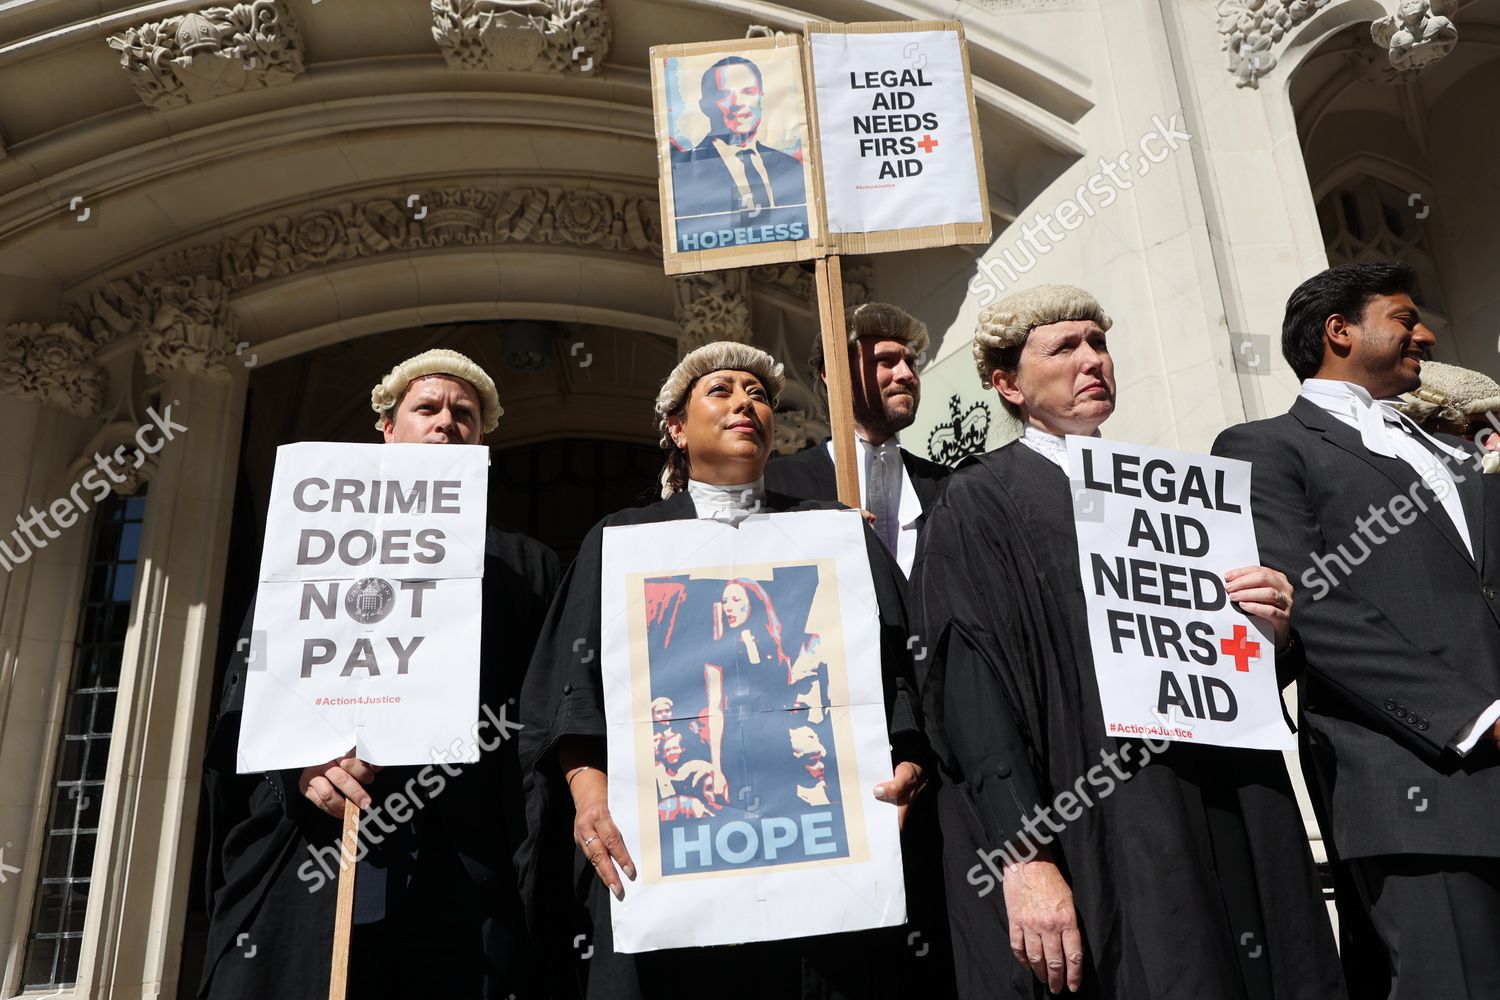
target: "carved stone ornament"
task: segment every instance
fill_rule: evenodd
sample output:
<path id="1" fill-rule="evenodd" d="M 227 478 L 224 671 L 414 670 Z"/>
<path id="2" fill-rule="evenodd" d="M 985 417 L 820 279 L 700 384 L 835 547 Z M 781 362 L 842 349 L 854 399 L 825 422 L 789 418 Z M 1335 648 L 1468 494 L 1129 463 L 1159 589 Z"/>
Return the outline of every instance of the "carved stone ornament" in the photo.
<path id="1" fill-rule="evenodd" d="M 601 71 L 610 43 L 610 20 L 603 0 L 431 0 L 432 33 L 451 69 L 503 71 L 551 71 L 595 75 Z"/>
<path id="2" fill-rule="evenodd" d="M 813 272 L 795 263 L 756 266 L 750 269 L 752 280 L 759 284 L 769 287 L 810 304 L 813 315 L 817 315 L 816 290 L 816 282 Z"/>
<path id="3" fill-rule="evenodd" d="M 228 306 L 228 290 L 221 281 L 199 274 L 168 278 L 140 274 L 109 282 L 90 296 L 89 310 L 80 316 L 95 339 L 101 341 L 132 334 L 137 336 L 146 372 L 160 376 L 179 371 L 227 379 L 226 358 L 235 354 L 235 319 Z"/>
<path id="4" fill-rule="evenodd" d="M 1373 42 L 1387 50 L 1390 66 L 1398 71 L 1415 72 L 1445 57 L 1458 42 L 1458 29 L 1447 15 L 1455 12 L 1457 4 L 1443 0 L 1401 0 L 1395 13 L 1376 20 L 1370 25 Z"/>
<path id="5" fill-rule="evenodd" d="M 844 305 L 846 309 L 873 301 L 874 281 L 874 273 L 873 264 L 866 262 L 845 262 L 842 267 L 842 284 Z"/>
<path id="6" fill-rule="evenodd" d="M 22 399 L 33 399 L 59 407 L 80 416 L 93 416 L 102 407 L 108 386 L 108 376 L 95 361 L 97 343 L 70 323 L 56 323 L 46 326 L 34 322 L 9 325 L 0 348 L 0 392 Z"/>
<path id="7" fill-rule="evenodd" d="M 829 435 L 829 427 L 826 422 L 818 419 L 797 408 L 777 410 L 775 417 L 773 446 L 777 454 L 786 455 L 794 454 L 813 444 L 821 441 Z"/>
<path id="8" fill-rule="evenodd" d="M 1257 88 L 1259 79 L 1276 66 L 1276 52 L 1288 31 L 1309 18 L 1327 4 L 1330 0 L 1220 0 L 1216 8 L 1222 49 L 1228 53 L 1228 70 L 1236 76 L 1236 86 Z"/>
<path id="9" fill-rule="evenodd" d="M 654 199 L 588 190 L 529 187 L 507 189 L 456 187 L 414 193 L 404 200 L 384 198 L 342 203 L 251 227 L 214 245 L 181 252 L 164 264 L 167 270 L 191 273 L 208 263 L 231 291 L 239 291 L 257 283 L 339 261 L 382 254 L 448 246 L 523 243 L 584 246 L 661 255 L 660 214 Z"/>
<path id="10" fill-rule="evenodd" d="M 160 111 L 235 93 L 289 83 L 304 72 L 299 31 L 284 0 L 256 0 L 227 7 L 213 7 L 145 24 L 109 38 L 108 45 L 122 53 L 122 63 L 145 105 Z"/>
<path id="11" fill-rule="evenodd" d="M 113 477 L 109 477 L 113 491 L 120 496 L 133 496 L 150 481 L 157 470 L 159 463 L 158 456 L 147 455 L 133 442 L 121 446 L 127 460 L 122 464 L 113 465 L 111 469 L 121 478 L 117 482 Z"/>
<path id="12" fill-rule="evenodd" d="M 725 340 L 747 343 L 751 340 L 749 296 L 749 273 L 743 270 L 730 270 L 691 275 L 675 279 L 677 301 L 676 316 L 680 329 L 678 340 L 680 357 L 709 342 Z"/>
<path id="13" fill-rule="evenodd" d="M 824 415 L 824 409 L 816 395 L 804 384 L 795 380 L 792 373 L 788 373 L 787 381 L 780 397 L 775 415 L 773 433 L 773 447 L 778 454 L 787 455 L 795 453 L 828 437 L 830 433 L 829 424 Z"/>
<path id="14" fill-rule="evenodd" d="M 236 327 L 228 296 L 257 284 L 354 258 L 445 247 L 519 243 L 581 246 L 661 258 L 660 210 L 654 198 L 561 187 L 452 187 L 357 202 L 347 201 L 275 219 L 212 242 L 174 251 L 129 277 L 110 281 L 67 310 L 67 318 L 96 346 L 124 336 L 137 336 L 147 370 L 156 375 L 172 370 L 226 376 L 225 359 L 237 353 Z"/>
<path id="15" fill-rule="evenodd" d="M 159 466 L 160 451 L 155 455 L 146 453 L 135 439 L 143 421 L 134 418 L 128 407 L 125 414 L 116 413 L 109 423 L 105 424 L 83 448 L 69 472 L 69 480 L 75 482 L 90 468 L 97 468 L 114 493 L 121 496 L 134 496 L 153 477 Z M 128 413 L 133 419 L 121 419 Z"/>
<path id="16" fill-rule="evenodd" d="M 1394 86 L 1407 84 L 1418 76 L 1417 70 L 1398 70 L 1392 66 L 1386 50 L 1372 47 L 1363 47 L 1346 51 L 1343 55 L 1357 78 L 1364 82 L 1384 86 Z"/>

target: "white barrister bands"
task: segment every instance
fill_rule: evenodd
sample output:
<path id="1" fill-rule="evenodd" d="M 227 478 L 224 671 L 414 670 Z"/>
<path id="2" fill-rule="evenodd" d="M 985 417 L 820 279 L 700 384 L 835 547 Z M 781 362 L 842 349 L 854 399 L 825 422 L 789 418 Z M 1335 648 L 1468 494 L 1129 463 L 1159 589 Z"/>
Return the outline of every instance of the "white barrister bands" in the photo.
<path id="1" fill-rule="evenodd" d="M 1070 435 L 1067 439 L 1074 517 L 1092 650 L 1107 736 L 1140 736 L 1233 747 L 1292 750 L 1295 743 L 1283 717 L 1273 636 L 1268 626 L 1231 605 L 1223 578 L 1228 570 L 1259 565 L 1250 506 L 1250 465 L 1240 461 Z"/>
<path id="2" fill-rule="evenodd" d="M 431 763 L 434 748 L 446 748 L 478 718 L 479 657 L 488 449 L 462 445 L 365 445 L 313 442 L 280 447 L 272 488 L 250 648 L 238 765 L 241 772 L 300 768 L 328 761 L 353 748 L 359 758 L 381 766 Z M 472 745 L 467 762 L 478 758 Z"/>

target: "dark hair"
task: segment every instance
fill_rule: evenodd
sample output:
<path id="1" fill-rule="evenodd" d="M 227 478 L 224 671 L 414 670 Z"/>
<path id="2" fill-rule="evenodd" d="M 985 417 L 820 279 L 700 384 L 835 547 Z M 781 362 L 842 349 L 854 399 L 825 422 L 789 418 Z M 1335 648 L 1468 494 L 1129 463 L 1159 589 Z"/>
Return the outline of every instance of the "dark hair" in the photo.
<path id="1" fill-rule="evenodd" d="M 1025 344 L 1025 340 L 1021 343 L 1000 349 L 995 360 L 995 369 L 1006 373 L 1014 377 L 1019 365 Z M 998 387 L 995 392 L 1005 412 L 1015 419 L 1020 420 L 1022 415 L 1020 406 L 1012 402 L 999 392 Z"/>
<path id="2" fill-rule="evenodd" d="M 1292 293 L 1287 302 L 1282 329 L 1282 349 L 1284 357 L 1300 381 L 1314 377 L 1323 363 L 1325 349 L 1325 322 L 1331 315 L 1341 315 L 1354 324 L 1362 323 L 1368 302 L 1373 296 L 1405 293 L 1415 300 L 1419 298 L 1417 275 L 1409 265 L 1395 261 L 1345 264 L 1332 267 L 1302 282 Z"/>
<path id="3" fill-rule="evenodd" d="M 715 78 L 715 74 L 717 70 L 733 65 L 741 65 L 748 66 L 755 75 L 757 81 L 757 85 L 763 88 L 764 84 L 761 72 L 755 63 L 743 57 L 737 56 L 727 56 L 709 67 L 704 73 L 701 83 L 701 95 L 700 100 L 706 100 L 710 92 L 722 93 Z"/>

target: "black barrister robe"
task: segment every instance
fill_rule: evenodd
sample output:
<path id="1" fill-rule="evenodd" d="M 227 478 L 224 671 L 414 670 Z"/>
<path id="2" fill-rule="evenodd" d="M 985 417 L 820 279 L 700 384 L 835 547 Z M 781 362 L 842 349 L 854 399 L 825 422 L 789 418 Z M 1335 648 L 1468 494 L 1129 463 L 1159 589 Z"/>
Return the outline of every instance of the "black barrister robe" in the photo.
<path id="1" fill-rule="evenodd" d="M 728 947 L 676 949 L 633 955 L 613 952 L 608 893 L 573 840 L 573 801 L 557 760 L 556 743 L 566 737 L 594 738 L 603 752 L 606 722 L 600 669 L 602 528 L 612 526 L 694 519 L 697 511 L 689 494 L 679 493 L 664 501 L 610 515 L 588 534 L 554 601 L 522 694 L 521 756 L 526 780 L 528 840 L 517 860 L 523 895 L 535 939 L 555 946 L 548 958 L 572 966 L 587 997 L 641 1000 L 694 995 L 765 1000 L 946 995 L 947 955 L 919 936 L 909 927 Z M 911 670 L 903 582 L 898 566 L 869 529 L 864 532 L 879 608 L 886 708 L 894 760 L 916 760 L 932 771 Z M 837 503 L 802 501 L 769 492 L 763 504 L 769 512 L 839 508 Z M 904 851 L 910 909 L 922 892 L 920 861 Z M 627 895 L 639 885 L 625 880 Z"/>
<path id="2" fill-rule="evenodd" d="M 471 765 L 449 765 L 459 774 L 450 778 L 442 767 L 387 767 L 367 787 L 375 804 L 364 816 L 382 816 L 381 842 L 357 867 L 349 1000 L 422 996 L 535 998 L 549 995 L 539 958 L 525 931 L 511 855 L 525 833 L 515 728 L 520 684 L 560 571 L 555 553 L 525 536 L 490 529 L 484 568 L 480 698 L 507 730 L 504 742 Z M 216 1000 L 323 1000 L 328 996 L 341 822 L 318 810 L 297 792 L 297 770 L 260 775 L 235 774 L 246 664 L 244 653 L 237 653 L 228 670 L 219 716 L 210 734 L 204 773 L 212 837 L 207 882 L 211 921 L 200 996 Z M 420 809 L 388 808 L 397 792 L 423 803 Z M 501 727 L 491 722 L 477 737 L 492 746 Z M 253 605 L 241 634 L 250 637 Z M 325 860 L 321 867 L 310 851 L 322 849 Z M 468 743 L 470 725 L 454 733 Z"/>
<path id="3" fill-rule="evenodd" d="M 1020 834 L 1034 807 L 1081 788 L 1091 805 L 1064 800 L 1050 814 L 1062 833 L 1036 822 L 1072 890 L 1086 949 L 1084 996 L 1128 1000 L 1233 1000 L 1264 997 L 1328 1000 L 1345 992 L 1300 813 L 1280 753 L 1169 743 L 1142 768 L 1143 738 L 1106 737 L 1092 661 L 1068 481 L 1060 468 L 1018 441 L 968 462 L 949 478 L 945 495 L 930 516 L 910 589 L 914 627 L 929 650 L 918 666 L 932 741 L 951 783 L 941 791 L 946 877 L 961 998 L 1045 996 L 1045 989 L 1011 955 L 1002 887 L 977 852 L 1012 844 L 1021 860 L 1032 853 Z M 1130 756 L 1114 763 L 1129 780 L 1117 780 L 1100 754 L 1119 751 L 1128 743 Z M 1141 691 L 1143 708 L 1155 701 L 1157 691 Z"/>

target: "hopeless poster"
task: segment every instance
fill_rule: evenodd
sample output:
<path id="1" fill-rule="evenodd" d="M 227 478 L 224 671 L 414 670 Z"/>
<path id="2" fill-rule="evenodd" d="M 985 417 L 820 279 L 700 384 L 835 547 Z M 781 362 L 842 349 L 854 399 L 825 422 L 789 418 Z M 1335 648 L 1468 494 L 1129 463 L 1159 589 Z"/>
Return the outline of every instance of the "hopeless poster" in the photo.
<path id="1" fill-rule="evenodd" d="M 666 262 L 670 273 L 707 267 L 797 260 L 811 257 L 817 218 L 800 38 L 786 37 L 656 47 L 651 50 L 654 102 L 658 137 Z"/>
<path id="2" fill-rule="evenodd" d="M 604 544 L 603 656 L 610 776 L 610 809 L 637 863 L 640 879 L 612 906 L 616 948 L 625 952 L 777 939 L 896 924 L 905 917 L 895 810 L 874 801 L 871 790 L 892 774 L 880 666 L 878 616 L 859 515 L 841 510 L 753 516 L 736 528 L 714 519 L 606 529 Z"/>
<path id="3" fill-rule="evenodd" d="M 478 719 L 480 615 L 484 552 L 488 450 L 482 446 L 307 442 L 279 447 L 270 498 L 246 682 L 238 765 L 241 772 L 302 768 L 333 759 L 353 747 L 358 758 L 379 765 L 427 764 Z M 458 762 L 477 760 L 478 749 L 472 744 Z"/>

